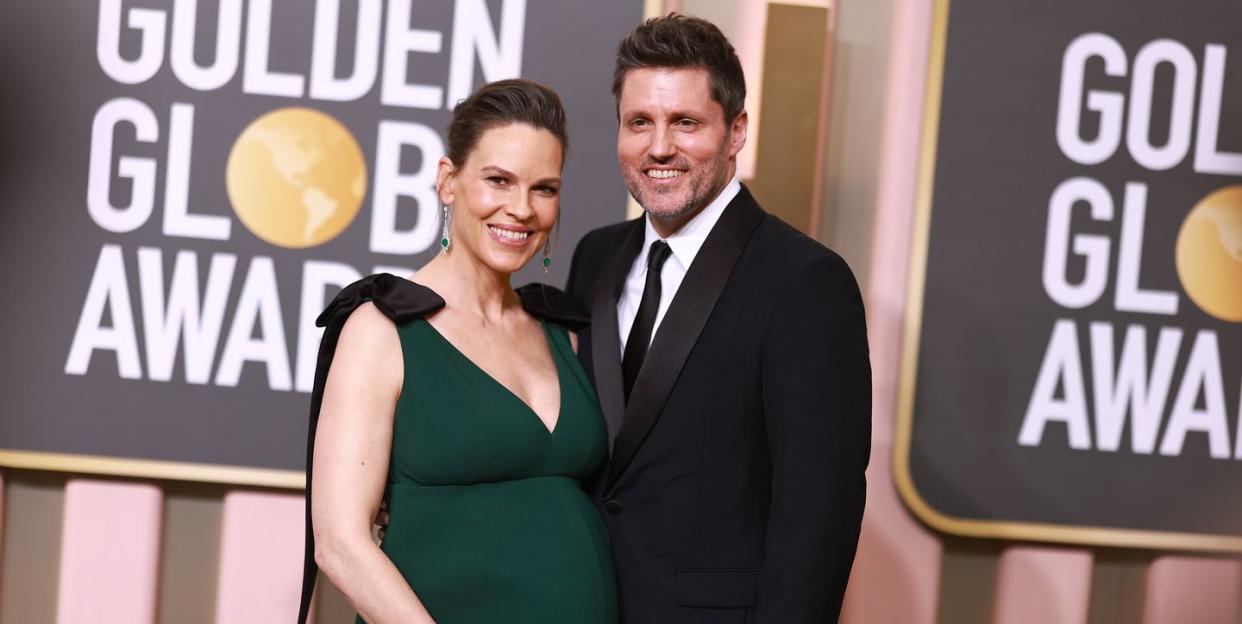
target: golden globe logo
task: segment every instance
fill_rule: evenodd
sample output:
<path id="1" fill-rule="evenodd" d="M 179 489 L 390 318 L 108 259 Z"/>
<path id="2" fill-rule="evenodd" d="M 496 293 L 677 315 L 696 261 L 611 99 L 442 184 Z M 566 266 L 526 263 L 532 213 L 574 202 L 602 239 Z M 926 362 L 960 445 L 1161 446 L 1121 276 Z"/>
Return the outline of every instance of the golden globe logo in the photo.
<path id="1" fill-rule="evenodd" d="M 361 207 L 367 184 L 365 158 L 355 138 L 340 122 L 325 113 L 307 108 L 284 108 L 262 115 L 242 131 L 230 153 L 226 170 L 226 188 L 231 205 L 242 224 L 259 238 L 271 244 L 287 248 L 304 248 L 319 245 L 336 237 L 350 225 Z"/>
<path id="2" fill-rule="evenodd" d="M 1128 449 L 1136 454 L 1179 457 L 1191 437 L 1206 438 L 1208 455 L 1214 460 L 1242 460 L 1242 404 L 1230 433 L 1227 397 L 1242 396 L 1242 377 L 1230 357 L 1236 354 L 1237 328 L 1215 322 L 1242 323 L 1242 186 L 1227 186 L 1202 198 L 1184 217 L 1171 260 L 1186 297 L 1213 319 L 1204 324 L 1180 315 L 1182 294 L 1144 273 L 1144 264 L 1162 261 L 1160 253 L 1144 253 L 1149 181 L 1113 180 L 1080 175 L 1059 183 L 1049 199 L 1042 272 L 1044 292 L 1059 308 L 1016 440 L 1020 446 L 1042 446 L 1048 426 L 1064 427 L 1070 449 L 1118 452 L 1128 432 Z M 1187 162 L 1196 174 L 1242 177 L 1242 153 L 1226 151 L 1219 142 L 1224 95 L 1226 46 L 1212 43 L 1203 46 L 1201 60 L 1185 44 L 1169 39 L 1151 40 L 1130 57 L 1118 40 L 1104 33 L 1088 33 L 1075 38 L 1064 50 L 1055 139 L 1065 157 L 1082 166 L 1106 163 L 1122 150 L 1159 184 L 1162 173 Z M 1156 72 L 1165 65 L 1173 71 L 1167 138 L 1159 141 L 1154 119 L 1157 109 Z M 1130 89 L 1088 88 L 1087 73 L 1125 79 Z M 1083 319 L 1069 316 L 1071 310 L 1088 310 L 1077 317 L 1104 312 L 1107 318 Z M 1088 115 L 1099 123 L 1088 131 Z"/>
<path id="3" fill-rule="evenodd" d="M 1221 320 L 1242 323 L 1242 185 L 1229 187 L 1213 192 L 1198 203 L 1187 216 L 1179 232 L 1176 247 L 1176 265 L 1179 278 L 1186 293 L 1195 304 L 1205 312 Z"/>
<path id="4" fill-rule="evenodd" d="M 503 0 L 495 13 L 485 0 L 454 0 L 451 23 L 430 29 L 412 0 L 359 3 L 347 6 L 333 0 L 316 0 L 312 31 L 281 32 L 280 37 L 302 37 L 311 52 L 301 67 L 273 67 L 274 10 L 305 10 L 261 0 L 219 2 L 214 16 L 199 15 L 191 1 L 160 10 L 117 0 L 99 0 L 95 61 L 118 93 L 99 104 L 91 123 L 85 211 L 102 236 L 62 371 L 69 375 L 89 375 L 100 360 L 115 359 L 116 377 L 236 388 L 246 378 L 274 391 L 311 392 L 321 330 L 313 324 L 332 292 L 371 272 L 411 273 L 410 266 L 393 265 L 433 247 L 439 229 L 435 188 L 436 164 L 444 153 L 443 136 L 412 110 L 445 112 L 469 94 L 477 78 L 487 81 L 520 76 L 525 36 L 526 0 Z M 197 116 L 204 94 L 231 87 L 239 90 L 230 96 L 251 107 L 258 97 L 323 102 L 350 112 L 352 131 L 324 112 L 308 107 L 277 108 L 252 120 L 239 132 L 230 110 Z M 369 229 L 347 263 L 342 256 L 313 258 L 283 251 L 313 248 L 339 237 L 365 208 Z M 196 134 L 237 133 L 227 153 L 211 151 L 212 141 L 195 142 Z M 255 253 L 252 245 L 238 244 L 234 220 L 272 248 Z M 226 193 L 233 215 L 221 214 L 219 191 Z M 345 27 L 353 31 L 353 49 L 341 49 Z M 225 161 L 224 178 L 202 174 Z M 367 161 L 355 136 L 362 136 L 372 151 Z M 431 78 L 434 66 L 444 68 L 439 80 Z M 190 248 L 165 248 L 192 240 Z M 387 118 L 398 107 L 403 119 Z M 138 89 L 159 77 L 154 88 Z"/>

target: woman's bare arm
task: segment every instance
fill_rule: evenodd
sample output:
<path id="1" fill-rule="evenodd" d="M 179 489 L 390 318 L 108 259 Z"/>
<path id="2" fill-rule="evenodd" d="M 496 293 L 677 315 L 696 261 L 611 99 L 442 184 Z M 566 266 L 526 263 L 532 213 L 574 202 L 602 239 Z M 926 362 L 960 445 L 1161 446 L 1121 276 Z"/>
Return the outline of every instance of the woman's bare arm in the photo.
<path id="1" fill-rule="evenodd" d="M 352 313 L 343 326 L 324 390 L 313 457 L 312 514 L 316 545 L 315 558 L 321 569 L 368 623 L 434 623 L 432 618 L 391 561 L 381 551 L 371 538 L 372 519 L 376 517 L 387 479 L 395 405 L 403 380 L 403 360 L 395 325 L 372 304 L 366 302 Z"/>

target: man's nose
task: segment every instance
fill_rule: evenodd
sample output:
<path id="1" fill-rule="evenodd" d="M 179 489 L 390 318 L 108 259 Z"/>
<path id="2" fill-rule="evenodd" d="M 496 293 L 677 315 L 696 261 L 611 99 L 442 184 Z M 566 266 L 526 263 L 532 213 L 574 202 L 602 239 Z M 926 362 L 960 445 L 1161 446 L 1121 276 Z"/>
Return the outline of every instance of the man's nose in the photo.
<path id="1" fill-rule="evenodd" d="M 675 151 L 675 146 L 671 130 L 666 126 L 664 127 L 657 127 L 653 133 L 651 145 L 649 147 L 649 154 L 653 159 L 660 160 L 664 160 L 674 155 Z"/>

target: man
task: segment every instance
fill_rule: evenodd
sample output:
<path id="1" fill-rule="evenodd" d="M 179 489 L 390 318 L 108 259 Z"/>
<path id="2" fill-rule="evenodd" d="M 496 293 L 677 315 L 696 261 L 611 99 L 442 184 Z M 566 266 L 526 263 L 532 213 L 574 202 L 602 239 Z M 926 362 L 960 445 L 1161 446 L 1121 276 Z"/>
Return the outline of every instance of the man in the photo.
<path id="1" fill-rule="evenodd" d="M 629 191 L 646 211 L 643 218 L 595 230 L 582 239 L 574 253 L 568 293 L 591 310 L 592 325 L 580 335 L 579 356 L 596 386 L 610 434 L 611 456 L 594 492 L 611 533 L 624 622 L 631 624 L 737 623 L 784 624 L 836 622 L 854 556 L 865 497 L 865 472 L 870 446 L 870 372 L 862 302 L 853 274 L 838 256 L 764 211 L 736 177 L 736 156 L 746 141 L 745 82 L 732 46 L 716 27 L 701 19 L 672 15 L 647 21 L 619 44 L 613 87 L 619 121 L 618 156 Z"/>

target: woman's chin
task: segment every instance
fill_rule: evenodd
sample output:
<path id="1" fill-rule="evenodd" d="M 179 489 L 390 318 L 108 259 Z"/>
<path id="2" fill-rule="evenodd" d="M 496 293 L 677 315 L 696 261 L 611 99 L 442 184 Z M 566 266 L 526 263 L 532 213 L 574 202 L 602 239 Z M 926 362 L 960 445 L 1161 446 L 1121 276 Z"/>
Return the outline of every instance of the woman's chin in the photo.
<path id="1" fill-rule="evenodd" d="M 494 253 L 483 259 L 486 265 L 491 269 L 497 273 L 504 274 L 512 274 L 524 268 L 530 260 L 530 256 L 526 254 L 504 253 Z"/>

